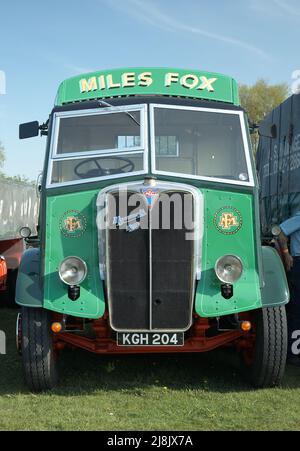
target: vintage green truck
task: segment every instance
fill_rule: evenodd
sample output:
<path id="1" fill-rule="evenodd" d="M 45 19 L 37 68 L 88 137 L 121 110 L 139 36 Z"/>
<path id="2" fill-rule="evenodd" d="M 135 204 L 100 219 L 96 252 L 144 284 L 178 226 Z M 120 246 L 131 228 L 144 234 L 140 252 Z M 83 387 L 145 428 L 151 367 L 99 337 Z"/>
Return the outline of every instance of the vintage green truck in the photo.
<path id="1" fill-rule="evenodd" d="M 239 354 L 245 376 L 256 387 L 274 386 L 280 383 L 285 369 L 287 338 L 285 308 L 289 295 L 284 269 L 275 249 L 261 246 L 258 186 L 250 143 L 247 117 L 240 105 L 237 83 L 228 76 L 194 70 L 155 68 L 125 68 L 86 74 L 68 79 L 60 85 L 54 107 L 46 123 L 31 122 L 20 126 L 20 139 L 36 136 L 40 133 L 48 135 L 41 195 L 39 230 L 39 248 L 29 249 L 23 257 L 17 283 L 16 302 L 22 307 L 17 326 L 17 339 L 27 382 L 32 391 L 54 388 L 58 377 L 58 357 L 66 346 L 75 347 L 99 354 L 160 353 L 200 353 L 231 345 Z"/>

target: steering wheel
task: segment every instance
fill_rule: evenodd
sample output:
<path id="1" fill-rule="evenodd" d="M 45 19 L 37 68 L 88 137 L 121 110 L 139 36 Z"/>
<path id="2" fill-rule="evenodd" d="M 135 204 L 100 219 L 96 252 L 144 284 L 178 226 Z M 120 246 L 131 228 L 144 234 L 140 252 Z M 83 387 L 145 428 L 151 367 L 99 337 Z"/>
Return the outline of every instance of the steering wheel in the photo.
<path id="1" fill-rule="evenodd" d="M 86 159 L 75 166 L 74 173 L 81 179 L 97 177 L 102 176 L 113 175 L 121 173 L 132 172 L 135 167 L 134 163 L 130 160 L 125 158 L 113 156 L 111 157 L 101 157 Z M 106 159 L 113 160 L 117 160 L 125 162 L 121 167 L 117 168 L 103 168 L 99 162 L 99 160 L 104 160 Z M 84 173 L 79 172 L 80 167 L 87 163 L 89 163 L 92 162 L 98 167 L 94 169 L 91 169 Z"/>

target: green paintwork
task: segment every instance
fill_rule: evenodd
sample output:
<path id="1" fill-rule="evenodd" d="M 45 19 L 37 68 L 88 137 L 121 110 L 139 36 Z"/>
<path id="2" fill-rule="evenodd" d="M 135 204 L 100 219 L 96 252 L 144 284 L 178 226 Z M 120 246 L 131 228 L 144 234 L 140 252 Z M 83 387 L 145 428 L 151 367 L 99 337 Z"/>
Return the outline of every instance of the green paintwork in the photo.
<path id="1" fill-rule="evenodd" d="M 78 193 L 49 197 L 47 199 L 47 213 L 45 257 L 44 294 L 44 307 L 48 309 L 78 317 L 99 318 L 104 314 L 105 306 L 103 287 L 99 274 L 98 240 L 96 222 L 96 198 L 99 190 L 95 191 L 83 191 Z M 81 286 L 81 294 L 80 299 L 76 302 L 71 301 L 68 297 L 66 285 L 60 279 L 58 273 L 58 267 L 61 261 L 68 256 L 74 255 L 83 258 L 88 267 L 88 276 Z M 61 230 L 61 221 L 65 217 L 66 211 L 77 210 L 86 218 L 86 230 L 81 236 L 69 237 Z"/>
<path id="2" fill-rule="evenodd" d="M 73 77 L 62 82 L 57 93 L 56 105 L 61 105 L 69 103 L 100 98 L 104 98 L 134 95 L 153 95 L 176 96 L 186 97 L 231 103 L 236 105 L 240 104 L 238 92 L 238 86 L 236 81 L 232 78 L 224 75 L 196 70 L 189 70 L 169 68 L 149 68 L 142 67 L 138 68 L 125 68 L 106 71 L 97 71 Z M 195 87 L 190 88 L 182 85 L 181 81 L 183 77 L 190 74 L 200 81 Z M 151 73 L 152 82 L 150 86 L 140 86 L 138 78 L 141 73 Z M 122 75 L 128 73 L 135 73 L 133 86 L 122 87 Z M 201 76 L 207 79 L 216 79 L 212 84 L 214 91 L 210 91 L 206 88 L 202 89 L 198 89 L 202 84 Z M 165 78 L 167 73 L 174 73 L 178 74 L 178 81 L 172 82 L 170 86 L 165 86 Z M 90 90 L 86 92 L 81 92 L 81 80 L 85 80 L 89 85 Z M 110 75 L 114 85 L 120 84 L 120 87 L 107 87 L 107 79 Z M 99 79 L 103 75 L 106 82 L 106 87 L 100 90 Z M 194 82 L 194 78 L 189 78 L 187 82 L 189 86 L 193 86 Z"/>
<path id="3" fill-rule="evenodd" d="M 253 195 L 213 190 L 204 190 L 204 232 L 202 262 L 202 276 L 197 288 L 195 310 L 200 316 L 208 317 L 222 316 L 258 308 L 262 306 L 257 262 L 254 218 Z M 225 254 L 232 254 L 240 257 L 244 266 L 244 272 L 240 280 L 234 284 L 234 296 L 228 301 L 221 296 L 220 290 L 221 282 L 217 279 L 214 269 L 216 261 Z M 224 211 L 234 213 L 234 209 L 238 210 L 241 218 L 239 222 L 241 227 L 238 231 L 236 226 L 221 233 L 214 223 L 216 212 L 219 224 L 220 215 L 219 211 L 225 207 Z M 237 232 L 230 235 L 224 233 Z"/>
<path id="4" fill-rule="evenodd" d="M 33 307 L 35 308 L 43 306 L 43 296 L 41 288 L 40 270 L 41 268 L 40 253 L 40 249 L 28 249 L 23 255 L 19 269 L 16 287 L 16 303 L 25 307 Z"/>
<path id="5" fill-rule="evenodd" d="M 286 278 L 286 274 L 279 255 L 275 249 L 271 247 L 262 247 L 262 257 L 265 286 L 262 289 L 262 299 L 263 307 L 267 307 L 274 306 L 290 302 L 289 301 L 289 296 L 288 283 Z"/>
<path id="6" fill-rule="evenodd" d="M 282 283 L 286 279 L 278 277 L 276 289 L 278 295 L 275 299 L 272 295 L 274 283 L 274 274 L 279 271 L 282 266 L 277 256 L 264 250 L 265 286 L 261 292 L 260 285 L 256 247 L 254 208 L 253 194 L 249 193 L 227 192 L 210 189 L 200 189 L 204 197 L 205 210 L 204 215 L 204 229 L 202 263 L 202 277 L 197 288 L 195 307 L 196 312 L 202 317 L 213 317 L 226 315 L 259 308 L 263 305 L 283 304 L 287 302 L 287 284 Z M 103 285 L 99 277 L 98 237 L 96 223 L 96 199 L 101 188 L 69 194 L 49 196 L 47 200 L 47 218 L 44 290 L 44 307 L 58 312 L 80 317 L 97 318 L 103 315 L 105 306 L 104 301 Z M 62 259 L 75 254 L 87 262 L 89 274 L 81 289 L 81 300 L 74 303 L 68 299 L 66 286 L 60 281 L 57 270 Z M 232 299 L 226 301 L 220 294 L 220 283 L 216 277 L 214 270 L 216 259 L 226 254 L 236 254 L 243 260 L 245 270 L 241 279 L 234 284 L 234 295 Z M 227 205 L 238 211 L 242 220 L 241 228 L 235 233 L 231 235 L 221 233 L 214 223 L 214 217 L 218 211 Z M 65 216 L 65 211 L 78 209 L 86 219 L 87 223 L 86 231 L 82 236 L 75 238 L 65 236 L 60 229 L 61 218 Z M 270 267 L 274 271 L 270 277 Z M 233 232 L 238 228 L 233 227 Z"/>

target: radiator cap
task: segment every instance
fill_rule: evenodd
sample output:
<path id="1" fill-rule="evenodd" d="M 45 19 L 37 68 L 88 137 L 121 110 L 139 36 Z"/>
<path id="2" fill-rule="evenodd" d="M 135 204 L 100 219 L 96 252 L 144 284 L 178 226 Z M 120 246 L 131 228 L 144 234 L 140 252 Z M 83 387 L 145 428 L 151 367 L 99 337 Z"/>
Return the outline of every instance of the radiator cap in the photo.
<path id="1" fill-rule="evenodd" d="M 150 177 L 145 177 L 144 184 L 144 186 L 148 186 L 155 187 L 157 185 L 156 178 Z"/>

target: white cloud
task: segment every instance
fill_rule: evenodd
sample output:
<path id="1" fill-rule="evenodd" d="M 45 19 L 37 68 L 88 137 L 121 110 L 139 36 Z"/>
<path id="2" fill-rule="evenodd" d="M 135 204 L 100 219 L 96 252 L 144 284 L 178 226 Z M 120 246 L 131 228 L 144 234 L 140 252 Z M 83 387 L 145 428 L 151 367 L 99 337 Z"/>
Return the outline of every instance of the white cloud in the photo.
<path id="1" fill-rule="evenodd" d="M 90 68 L 88 68 L 75 65 L 68 63 L 63 63 L 64 67 L 69 70 L 75 73 L 76 74 L 88 73 L 94 71 Z"/>
<path id="2" fill-rule="evenodd" d="M 284 15 L 282 14 L 287 12 L 289 16 L 300 16 L 300 9 L 290 3 L 294 0 L 285 0 L 241 0 L 243 1 L 247 1 L 247 5 L 251 11 L 262 15 L 262 17 L 269 21 L 271 16 L 282 19 L 282 18 L 286 18 L 286 14 Z"/>
<path id="3" fill-rule="evenodd" d="M 86 67 L 75 65 L 66 60 L 64 57 L 56 54 L 50 53 L 45 53 L 40 56 L 44 59 L 44 60 L 51 64 L 53 64 L 57 65 L 62 68 L 67 70 L 69 72 L 71 77 L 72 73 L 76 75 L 83 73 L 88 73 L 93 71 L 93 69 Z"/>
<path id="4" fill-rule="evenodd" d="M 144 0 L 127 0 L 123 2 L 116 0 L 107 0 L 108 4 L 112 7 L 128 14 L 144 23 L 165 31 L 174 32 L 182 32 L 204 36 L 204 37 L 239 47 L 251 52 L 265 59 L 270 60 L 270 56 L 265 53 L 262 49 L 255 46 L 242 40 L 225 35 L 207 31 L 201 28 L 191 26 L 175 19 L 163 12 L 158 6 L 151 2 Z"/>
<path id="5" fill-rule="evenodd" d="M 291 3 L 284 0 L 273 0 L 276 5 L 283 10 L 288 13 L 294 16 L 300 16 L 300 8 L 297 8 L 296 6 L 289 4 Z"/>
<path id="6" fill-rule="evenodd" d="M 273 15 L 275 11 L 274 9 L 274 5 L 273 0 L 263 0 L 265 1 L 259 0 L 249 0 L 248 2 L 247 0 L 247 5 L 250 10 L 256 13 L 263 14 L 267 14 L 268 16 L 271 14 Z"/>

